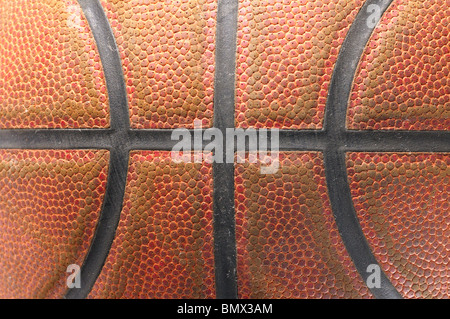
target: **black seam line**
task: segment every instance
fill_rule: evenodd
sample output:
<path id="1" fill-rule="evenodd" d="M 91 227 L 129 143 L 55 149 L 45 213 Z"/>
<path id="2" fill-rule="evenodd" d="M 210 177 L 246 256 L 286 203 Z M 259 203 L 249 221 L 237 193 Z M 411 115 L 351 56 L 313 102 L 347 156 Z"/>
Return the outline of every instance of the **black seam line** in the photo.
<path id="1" fill-rule="evenodd" d="M 111 129 L 0 129 L 0 149 L 107 149 L 111 151 L 111 157 L 107 189 L 99 223 L 88 255 L 82 268 L 82 276 L 88 284 L 84 290 L 70 290 L 66 298 L 81 298 L 87 296 L 101 269 L 112 242 L 120 214 L 128 166 L 128 152 L 133 149 L 152 150 L 171 150 L 176 141 L 172 141 L 170 137 L 173 130 L 129 130 L 129 117 L 126 93 L 120 59 L 114 38 L 105 15 L 98 1 L 88 1 L 78 0 L 95 36 L 103 66 L 108 90 L 111 114 Z M 326 131 L 302 130 L 280 130 L 280 150 L 293 151 L 326 150 L 327 167 L 346 167 L 342 157 L 345 151 L 385 152 L 450 152 L 449 131 L 345 131 L 346 103 L 333 103 L 332 99 L 339 95 L 330 93 L 337 88 L 335 77 L 343 75 L 335 72 L 332 79 L 325 123 L 338 123 Z M 226 127 L 234 128 L 234 89 L 236 40 L 231 31 L 237 28 L 237 1 L 224 1 L 219 1 L 220 10 L 217 29 L 218 39 L 229 37 L 216 52 L 217 68 L 215 90 L 215 126 L 224 131 Z M 223 187 L 216 187 L 215 196 L 224 195 L 224 199 L 215 201 L 215 236 L 218 244 L 225 241 L 227 247 L 215 246 L 216 264 L 227 264 L 216 275 L 217 294 L 218 298 L 237 297 L 237 291 L 235 266 L 236 262 L 235 248 L 227 252 L 234 244 L 234 193 L 223 192 Z M 222 179 L 223 173 L 234 171 L 234 164 L 216 164 L 214 168 L 215 186 L 225 179 L 234 191 L 234 175 L 231 183 L 230 176 Z M 342 48 L 353 47 L 347 38 Z M 329 172 L 327 182 L 338 178 Z M 339 57 L 336 66 L 336 70 L 344 64 Z M 372 3 L 382 3 L 379 1 L 368 1 L 362 10 Z M 347 183 L 347 177 L 340 176 L 343 183 Z M 356 71 L 356 65 L 352 64 L 350 70 Z M 384 1 L 383 12 L 389 4 Z M 92 255 L 104 256 L 94 260 Z M 334 137 L 331 142 L 327 143 L 328 137 Z M 353 204 L 351 206 L 348 211 L 354 211 Z M 350 30 L 348 38 L 354 31 Z M 221 212 L 225 208 L 225 215 Z"/>
<path id="2" fill-rule="evenodd" d="M 98 0 L 78 0 L 92 32 L 97 45 L 105 77 L 108 94 L 111 125 L 111 129 L 102 134 L 100 130 L 90 130 L 92 136 L 83 136 L 79 139 L 65 139 L 72 143 L 79 143 L 83 137 L 93 146 L 109 146 L 110 156 L 107 183 L 103 204 L 99 218 L 89 250 L 81 267 L 81 288 L 68 289 L 64 298 L 71 299 L 77 299 L 86 298 L 92 289 L 102 269 L 110 250 L 120 218 L 128 170 L 129 152 L 125 147 L 127 140 L 127 131 L 129 127 L 129 116 L 126 90 L 120 57 L 113 33 L 103 8 Z M 96 145 L 95 139 L 101 142 Z M 104 139 L 100 140 L 99 137 L 103 135 Z"/>
<path id="3" fill-rule="evenodd" d="M 371 151 L 378 152 L 450 152 L 450 131 L 409 131 L 388 132 L 386 131 L 378 132 L 368 131 L 364 132 L 358 131 L 347 131 L 343 134 L 344 144 L 345 145 L 341 146 L 344 151 L 356 151 L 367 152 Z"/>
<path id="4" fill-rule="evenodd" d="M 234 299 L 238 298 L 237 285 L 237 262 L 235 228 L 234 181 L 234 163 L 227 164 L 224 157 L 224 163 L 213 163 L 213 209 L 215 276 L 216 292 L 216 299 Z M 214 95 L 214 127 L 220 129 L 225 138 L 226 128 L 234 128 L 234 118 L 236 63 L 238 10 L 239 0 L 218 0 L 216 33 Z"/>
<path id="5" fill-rule="evenodd" d="M 368 26 L 367 22 L 371 13 L 367 12 L 368 6 L 372 4 L 379 6 L 383 14 L 393 0 L 380 1 L 368 0 L 364 4 L 351 26 L 340 50 L 330 84 L 325 117 L 325 129 L 328 135 L 328 142 L 324 154 L 325 171 L 330 201 L 338 230 L 346 248 L 355 266 L 365 283 L 370 275 L 367 271 L 367 267 L 372 264 L 380 267 L 381 283 L 380 288 L 368 287 L 376 298 L 397 299 L 401 297 L 379 265 L 363 233 L 354 207 L 347 175 L 346 160 L 346 154 L 343 149 L 347 141 L 345 133 L 345 124 L 347 107 L 353 81 L 360 58 L 369 39 L 374 29 Z"/>
<path id="6" fill-rule="evenodd" d="M 112 145 L 116 144 L 118 134 L 116 130 L 108 129 L 43 129 L 39 130 L 23 129 L 2 129 L 0 133 L 0 149 L 112 149 Z M 450 152 L 450 131 L 344 131 L 341 135 L 340 148 L 347 151 L 410 152 Z M 122 139 L 127 142 L 120 147 L 130 150 L 136 149 L 143 150 L 171 150 L 180 140 L 172 140 L 172 130 L 136 130 L 121 131 Z M 319 151 L 324 151 L 327 145 L 328 135 L 326 131 L 293 130 L 280 130 L 279 138 L 280 150 Z M 211 141 L 202 141 L 203 148 Z M 194 130 L 190 129 L 189 131 L 192 137 Z"/>

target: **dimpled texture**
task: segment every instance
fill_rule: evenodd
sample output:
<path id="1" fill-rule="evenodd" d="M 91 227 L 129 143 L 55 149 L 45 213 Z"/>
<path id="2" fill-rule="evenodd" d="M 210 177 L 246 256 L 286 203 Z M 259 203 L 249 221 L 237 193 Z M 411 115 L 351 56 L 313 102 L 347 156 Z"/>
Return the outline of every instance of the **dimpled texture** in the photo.
<path id="1" fill-rule="evenodd" d="M 354 203 L 361 226 L 374 254 L 387 276 L 404 298 L 449 298 L 450 263 L 450 209 L 449 204 L 450 182 L 450 155 L 441 153 L 431 154 L 409 154 L 401 153 L 397 154 L 351 153 L 347 156 L 348 170 Z"/>
<path id="2" fill-rule="evenodd" d="M 0 1 L 0 128 L 98 128 L 109 127 L 109 111 L 105 80 L 95 42 L 77 1 L 35 0 L 16 0 L 12 1 Z"/>
<path id="3" fill-rule="evenodd" d="M 203 126 L 210 126 L 212 121 L 213 107 L 213 93 L 216 1 L 212 0 L 121 1 L 102 1 L 116 38 L 123 64 L 128 94 L 131 123 L 132 128 L 148 129 L 153 128 L 162 129 L 180 127 L 193 128 L 196 119 L 201 121 Z"/>
<path id="4" fill-rule="evenodd" d="M 61 298 L 66 290 L 67 267 L 72 264 L 81 265 L 89 248 L 100 212 L 106 185 L 109 153 L 103 150 L 63 150 L 59 151 L 47 150 L 0 150 L 0 298 Z"/>
<path id="5" fill-rule="evenodd" d="M 124 206 L 115 238 L 104 267 L 89 297 L 96 298 L 215 298 L 212 215 L 212 165 L 204 163 L 176 163 L 172 161 L 170 152 L 147 151 L 133 151 L 130 156 L 130 164 L 124 202 Z"/>
<path id="6" fill-rule="evenodd" d="M 237 70 L 236 127 L 271 127 L 291 129 L 322 129 L 329 84 L 340 47 L 352 22 L 364 1 L 343 0 L 309 1 L 273 0 L 243 0 L 239 6 Z"/>
<path id="7" fill-rule="evenodd" d="M 373 34 L 362 57 L 355 79 L 348 110 L 347 126 L 351 129 L 369 129 L 434 130 L 450 130 L 450 84 L 449 80 L 450 58 L 449 30 L 450 14 L 450 2 L 439 0 L 416 0 L 400 1 L 396 0 L 387 10 Z"/>
<path id="8" fill-rule="evenodd" d="M 252 163 L 247 159 L 245 163 L 235 165 L 235 194 L 239 298 L 371 298 L 370 294 L 353 265 L 340 238 L 331 210 L 327 192 L 322 153 L 281 152 L 279 160 L 280 168 L 275 174 L 261 175 L 259 163 Z"/>

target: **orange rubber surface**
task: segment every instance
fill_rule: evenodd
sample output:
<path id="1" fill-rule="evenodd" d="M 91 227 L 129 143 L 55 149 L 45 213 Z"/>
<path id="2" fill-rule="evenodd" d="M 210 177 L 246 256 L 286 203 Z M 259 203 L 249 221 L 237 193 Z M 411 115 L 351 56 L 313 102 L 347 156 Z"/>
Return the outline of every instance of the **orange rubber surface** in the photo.
<path id="1" fill-rule="evenodd" d="M 177 164 L 172 161 L 170 152 L 162 151 L 133 151 L 130 156 L 130 165 L 125 193 L 124 206 L 113 244 L 103 269 L 89 297 L 96 298 L 215 298 L 212 212 L 212 165 L 204 163 L 183 163 Z"/>
<path id="2" fill-rule="evenodd" d="M 364 233 L 380 265 L 401 295 L 406 298 L 450 298 L 450 247 L 449 243 L 450 233 L 450 209 L 449 205 L 450 183 L 450 154 L 407 154 L 349 153 L 347 164 L 355 208 Z"/>
<path id="3" fill-rule="evenodd" d="M 299 0 L 295 1 L 287 0 L 278 1 L 272 0 L 242 0 L 239 6 L 236 109 L 236 125 L 241 127 L 301 129 L 319 129 L 323 127 L 324 114 L 329 84 L 339 50 L 350 26 L 364 2 L 359 0 L 336 0 L 314 1 Z"/>
<path id="4" fill-rule="evenodd" d="M 238 290 L 241 298 L 370 298 L 371 294 L 361 279 L 345 249 L 338 232 L 331 209 L 327 193 L 322 153 L 280 152 L 280 169 L 276 174 L 260 175 L 260 164 L 246 163 L 236 165 L 235 174 L 235 193 L 238 264 Z"/>
<path id="5" fill-rule="evenodd" d="M 385 13 L 375 30 L 362 57 L 355 79 L 348 110 L 347 126 L 351 129 L 373 129 L 432 130 L 450 130 L 450 84 L 449 80 L 450 60 L 449 26 L 450 22 L 450 9 L 448 1 L 434 0 L 396 0 Z"/>
<path id="6" fill-rule="evenodd" d="M 72 264 L 81 265 L 89 248 L 98 219 L 104 196 L 108 168 L 109 152 L 101 150 L 66 150 L 62 151 L 42 150 L 0 150 L 0 298 L 62 298 L 66 290 L 67 267 Z"/>
<path id="7" fill-rule="evenodd" d="M 94 39 L 77 1 L 35 0 L 21 0 L 7 1 L 0 1 L 0 32 L 2 38 L 0 42 L 0 128 L 103 128 L 109 126 L 109 111 L 105 80 L 99 56 Z"/>
<path id="8" fill-rule="evenodd" d="M 193 128 L 195 119 L 201 120 L 204 127 L 211 127 L 213 110 L 213 94 L 216 2 L 212 0 L 144 1 L 138 4 L 129 0 L 110 0 L 102 2 L 116 38 L 122 60 L 127 88 L 132 128 L 159 129 L 180 127 Z"/>

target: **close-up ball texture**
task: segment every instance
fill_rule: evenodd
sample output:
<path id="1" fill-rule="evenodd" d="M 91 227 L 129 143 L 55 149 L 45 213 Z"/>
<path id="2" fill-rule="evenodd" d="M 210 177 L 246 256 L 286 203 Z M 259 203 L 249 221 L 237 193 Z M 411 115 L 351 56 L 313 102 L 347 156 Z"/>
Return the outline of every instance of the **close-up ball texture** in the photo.
<path id="1" fill-rule="evenodd" d="M 1 150 L 0 155 L 0 186 L 1 218 L 0 298 L 25 298 L 60 297 L 65 291 L 66 267 L 70 264 L 81 264 L 89 248 L 99 216 L 105 191 L 109 157 L 107 151 L 99 150 L 82 151 L 78 150 L 59 151 L 47 150 Z"/>
<path id="2" fill-rule="evenodd" d="M 356 75 L 348 110 L 348 127 L 352 129 L 371 129 L 382 130 L 393 129 L 416 130 L 449 130 L 450 124 L 450 83 L 448 82 L 450 66 L 449 36 L 450 10 L 449 1 L 429 1 L 394 1 L 379 23 L 364 52 Z"/>
<path id="3" fill-rule="evenodd" d="M 193 121 L 198 118 L 205 127 L 211 126 L 213 111 L 214 57 L 217 2 L 213 0 L 201 1 L 101 1 L 115 36 L 122 61 L 127 88 L 131 126 L 140 129 L 158 129 L 182 127 L 193 128 Z"/>
<path id="4" fill-rule="evenodd" d="M 388 153 L 383 154 L 371 153 L 350 153 L 346 159 L 355 207 L 364 233 L 383 269 L 391 279 L 394 285 L 405 297 L 416 298 L 430 297 L 437 298 L 448 298 L 450 275 L 448 263 L 450 228 L 449 204 L 450 178 L 450 156 L 443 154 L 422 154 Z"/>
<path id="5" fill-rule="evenodd" d="M 82 11 L 76 1 L 2 1 L 0 7 L 0 25 L 1 31 L 0 52 L 0 128 L 104 128 L 109 126 L 108 99 L 105 80 L 99 56 L 94 39 Z"/>
<path id="6" fill-rule="evenodd" d="M 283 152 L 280 156 L 280 170 L 274 175 L 261 175 L 257 164 L 245 163 L 236 165 L 236 216 L 238 259 L 238 286 L 241 298 L 356 298 L 369 297 L 370 293 L 360 278 L 347 253 L 337 230 L 330 207 L 325 180 L 323 159 L 321 153 Z"/>
<path id="7" fill-rule="evenodd" d="M 251 299 L 410 298 L 450 298 L 450 45 L 449 40 L 450 4 L 449 0 L 241 0 L 40 0 L 0 0 L 0 298 L 107 298 L 194 299 L 233 298 Z M 251 161 L 247 153 L 235 151 L 234 163 L 213 162 L 211 153 L 194 150 L 175 160 L 172 153 L 175 132 L 196 136 L 200 124 L 202 129 L 279 129 L 278 171 L 263 175 L 260 162 Z M 81 287 L 68 286 L 69 265 L 80 267 Z M 379 266 L 382 288 L 370 284 L 368 268 Z"/>
<path id="8" fill-rule="evenodd" d="M 131 298 L 215 298 L 214 279 L 214 269 L 211 192 L 212 188 L 212 179 L 211 164 L 201 163 L 186 163 L 175 164 L 170 158 L 170 152 L 148 152 L 138 151 L 130 154 L 130 164 L 122 214 L 112 247 L 105 265 L 89 297 L 94 298 L 120 297 Z"/>
<path id="9" fill-rule="evenodd" d="M 319 129 L 323 127 L 324 115 L 328 88 L 339 51 L 346 34 L 356 15 L 361 8 L 363 1 L 273 1 L 269 0 L 259 1 L 245 0 L 239 4 L 237 62 L 236 126 L 242 127 L 302 129 Z"/>

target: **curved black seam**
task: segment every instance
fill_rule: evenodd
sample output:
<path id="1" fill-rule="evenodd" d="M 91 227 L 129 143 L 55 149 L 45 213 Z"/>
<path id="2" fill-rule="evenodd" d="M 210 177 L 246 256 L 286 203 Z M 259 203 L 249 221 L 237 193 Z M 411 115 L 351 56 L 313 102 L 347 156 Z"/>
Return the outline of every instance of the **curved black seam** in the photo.
<path id="1" fill-rule="evenodd" d="M 124 195 L 128 169 L 129 151 L 126 147 L 129 127 L 129 117 L 127 97 L 123 72 L 117 45 L 111 28 L 103 8 L 98 0 L 78 0 L 84 14 L 88 22 L 97 45 L 105 77 L 108 94 L 111 126 L 111 132 L 105 144 L 109 144 L 110 157 L 106 190 L 103 205 L 91 244 L 88 252 L 81 268 L 81 288 L 72 288 L 67 291 L 65 298 L 75 299 L 86 298 L 92 289 L 102 269 L 110 250 L 120 218 Z"/>
<path id="2" fill-rule="evenodd" d="M 128 167 L 129 149 L 170 150 L 174 142 L 170 138 L 171 130 L 130 130 L 127 97 L 121 62 L 113 34 L 99 1 L 78 0 L 93 32 L 105 74 L 110 106 L 111 129 L 0 129 L 0 148 L 11 149 L 43 149 L 51 147 L 58 149 L 108 149 L 111 153 L 107 187 L 98 225 L 88 254 L 82 267 L 82 288 L 69 290 L 65 298 L 80 298 L 87 297 L 101 271 L 111 246 L 120 217 Z M 384 12 L 392 1 L 367 1 L 350 29 L 338 58 L 330 85 L 326 111 L 324 131 L 309 131 L 287 130 L 280 132 L 280 150 L 311 150 L 324 151 L 327 182 L 332 206 L 341 236 L 360 274 L 366 279 L 365 264 L 377 263 L 363 235 L 354 209 L 347 178 L 345 156 L 345 151 L 385 151 L 448 152 L 450 145 L 448 141 L 449 131 L 346 131 L 345 126 L 347 104 L 358 62 L 372 31 L 362 25 L 369 4 L 379 4 Z M 237 298 L 234 214 L 234 195 L 222 189 L 234 189 L 233 165 L 215 164 L 214 173 L 214 199 L 216 284 L 218 298 Z M 238 1 L 219 0 L 217 35 L 214 117 L 214 126 L 222 130 L 234 126 L 234 99 L 236 38 Z M 398 293 L 383 273 L 382 290 L 371 289 L 376 297 L 385 298 L 399 297 Z M 232 187 L 223 187 L 225 179 Z M 219 195 L 226 195 L 219 200 Z"/>
<path id="3" fill-rule="evenodd" d="M 0 149 L 43 149 L 51 147 L 57 149 L 110 149 L 110 163 L 107 188 L 99 222 L 87 257 L 82 267 L 83 289 L 69 291 L 65 298 L 82 298 L 88 295 L 100 272 L 110 248 L 120 216 L 128 166 L 128 149 L 170 150 L 174 142 L 170 139 L 171 130 L 130 130 L 127 99 L 120 58 L 112 32 L 99 2 L 79 0 L 95 38 L 104 70 L 110 103 L 111 129 L 0 129 Z M 325 121 L 326 131 L 309 131 L 287 130 L 280 132 L 280 150 L 310 150 L 325 151 L 325 162 L 330 198 L 340 233 L 359 272 L 365 278 L 365 269 L 361 265 L 376 263 L 363 235 L 354 210 L 346 173 L 345 151 L 383 151 L 448 152 L 450 145 L 448 141 L 449 131 L 345 131 L 345 125 L 347 102 L 358 61 L 364 47 L 353 45 L 357 43 L 366 43 L 370 36 L 362 25 L 362 41 L 355 35 L 357 24 L 364 20 L 364 11 L 369 4 L 380 4 L 382 1 L 367 1 L 351 28 L 341 50 L 331 82 Z M 226 203 L 223 199 L 215 201 L 215 252 L 217 297 L 237 297 L 235 244 L 234 237 L 234 194 L 224 194 L 220 189 L 234 189 L 232 177 L 233 165 L 223 166 L 215 165 L 215 195 L 225 195 Z M 222 129 L 234 126 L 234 69 L 235 39 L 229 38 L 226 43 L 218 41 L 215 104 L 215 127 Z M 225 2 L 219 0 L 218 39 L 227 38 L 226 33 L 237 34 L 229 31 L 236 29 L 237 1 Z M 384 283 L 389 289 L 373 290 L 375 297 L 400 297 L 383 273 Z M 344 51 L 356 47 L 360 54 L 350 54 L 350 72 L 345 72 Z M 223 183 L 222 172 L 232 187 L 218 187 Z M 384 11 L 392 1 L 383 1 L 381 5 Z M 362 247 L 365 256 L 357 256 Z M 338 83 L 344 77 L 346 81 Z M 344 191 L 343 196 L 336 196 Z"/>
<path id="4" fill-rule="evenodd" d="M 328 136 L 328 140 L 324 155 L 324 160 L 328 190 L 331 204 L 336 223 L 341 237 L 348 252 L 355 266 L 365 283 L 370 275 L 367 271 L 367 267 L 372 264 L 379 266 L 381 278 L 381 288 L 369 288 L 376 298 L 402 298 L 399 294 L 379 265 L 362 231 L 354 206 L 347 174 L 345 146 L 346 118 L 348 102 L 358 64 L 366 46 L 375 27 L 370 27 L 367 22 L 370 15 L 367 11 L 369 5 L 378 5 L 383 14 L 393 0 L 368 0 L 364 4 L 351 26 L 340 50 L 330 84 L 325 117 L 325 129 Z"/>

